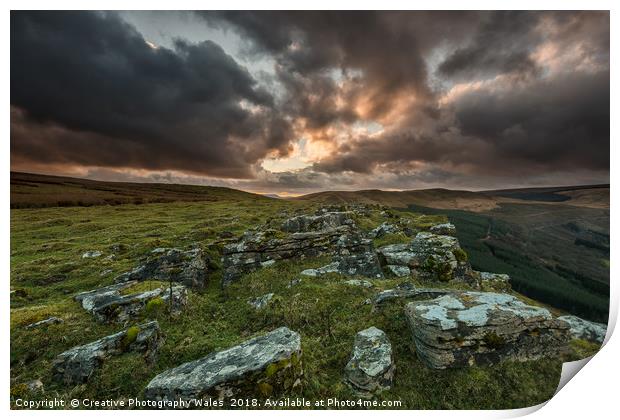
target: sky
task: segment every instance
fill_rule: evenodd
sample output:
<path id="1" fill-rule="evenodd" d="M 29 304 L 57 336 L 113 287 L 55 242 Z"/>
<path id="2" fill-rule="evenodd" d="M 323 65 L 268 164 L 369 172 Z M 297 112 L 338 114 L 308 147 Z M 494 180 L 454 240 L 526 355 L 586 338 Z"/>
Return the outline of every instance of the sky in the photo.
<path id="1" fill-rule="evenodd" d="M 11 16 L 11 170 L 113 181 L 162 182 L 225 186 L 260 193 L 296 195 L 325 190 L 401 190 L 437 188 L 478 190 L 535 186 L 577 185 L 609 182 L 610 150 L 610 32 L 608 12 L 443 11 L 411 12 L 174 12 L 12 11 Z"/>

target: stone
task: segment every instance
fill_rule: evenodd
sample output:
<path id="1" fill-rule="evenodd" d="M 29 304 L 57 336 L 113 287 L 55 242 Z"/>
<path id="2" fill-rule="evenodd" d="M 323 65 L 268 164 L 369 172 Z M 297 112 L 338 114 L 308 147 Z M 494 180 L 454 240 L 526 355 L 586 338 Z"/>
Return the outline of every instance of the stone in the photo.
<path id="1" fill-rule="evenodd" d="M 180 285 L 172 286 L 164 289 L 158 288 L 149 291 L 123 295 L 121 291 L 133 285 L 137 281 L 130 281 L 79 294 L 73 298 L 81 304 L 84 309 L 93 314 L 97 321 L 104 323 L 125 323 L 137 317 L 144 312 L 148 315 L 162 307 L 170 307 L 173 314 L 179 313 L 186 305 L 188 300 L 187 287 Z"/>
<path id="2" fill-rule="evenodd" d="M 334 262 L 325 266 L 315 269 L 309 269 L 303 270 L 300 274 L 305 276 L 316 277 L 324 275 L 330 273 L 339 273 L 339 262 Z"/>
<path id="3" fill-rule="evenodd" d="M 131 271 L 121 274 L 115 278 L 115 283 L 122 283 L 134 280 L 138 281 L 151 280 L 170 281 L 180 283 L 188 287 L 199 288 L 204 288 L 207 283 L 209 263 L 209 259 L 200 248 L 195 248 L 188 251 L 184 251 L 174 248 L 157 248 L 152 251 L 150 255 L 144 259 L 142 263 Z"/>
<path id="4" fill-rule="evenodd" d="M 274 293 L 269 293 L 264 295 L 248 301 L 249 304 L 253 307 L 258 310 L 263 308 L 267 306 L 274 296 Z"/>
<path id="5" fill-rule="evenodd" d="M 152 321 L 141 325 L 135 326 L 84 345 L 71 348 L 57 356 L 52 363 L 52 376 L 55 381 L 70 385 L 80 384 L 88 381 L 92 375 L 108 358 L 128 352 L 134 352 L 143 353 L 148 363 L 152 364 L 156 359 L 159 348 L 162 342 L 161 332 L 157 321 Z"/>
<path id="6" fill-rule="evenodd" d="M 397 226 L 390 224 L 386 222 L 383 222 L 383 223 L 374 229 L 369 232 L 368 236 L 371 238 L 379 238 L 387 234 L 391 234 L 396 233 L 400 230 Z"/>
<path id="7" fill-rule="evenodd" d="M 102 254 L 103 256 L 102 252 L 98 251 L 87 251 L 82 254 L 82 258 L 96 258 L 101 256 Z"/>
<path id="8" fill-rule="evenodd" d="M 389 264 L 385 266 L 386 271 L 390 274 L 396 277 L 407 277 L 411 276 L 411 270 L 408 266 L 402 265 L 391 265 Z"/>
<path id="9" fill-rule="evenodd" d="M 163 400 L 220 399 L 245 396 L 254 398 L 258 396 L 269 397 L 291 389 L 299 384 L 300 378 L 303 373 L 301 361 L 301 339 L 299 334 L 285 327 L 281 327 L 268 333 L 222 351 L 212 353 L 203 358 L 183 364 L 157 375 L 147 386 L 144 393 L 146 400 L 157 401 Z"/>
<path id="10" fill-rule="evenodd" d="M 27 387 L 30 392 L 36 392 L 42 390 L 44 386 L 42 381 L 40 379 L 36 379 L 36 380 L 31 381 L 26 384 Z"/>
<path id="11" fill-rule="evenodd" d="M 364 395 L 370 396 L 378 392 L 391 388 L 395 369 L 392 352 L 392 347 L 386 334 L 381 330 L 373 326 L 357 333 L 354 342 L 352 356 L 345 368 L 345 381 L 353 387 L 353 389 Z"/>
<path id="12" fill-rule="evenodd" d="M 373 300 L 374 305 L 380 305 L 388 301 L 399 299 L 431 299 L 453 293 L 454 291 L 444 289 L 426 288 L 416 288 L 409 284 L 402 285 L 394 289 L 385 290 L 378 293 Z"/>
<path id="13" fill-rule="evenodd" d="M 467 254 L 461 249 L 458 239 L 451 236 L 439 235 L 428 232 L 419 232 L 410 243 L 402 243 L 383 246 L 377 250 L 381 266 L 388 267 L 388 272 L 398 276 L 406 274 L 408 268 L 411 275 L 415 275 L 422 280 L 437 282 L 459 281 L 468 283 L 472 286 L 478 288 L 477 278 L 472 275 L 473 271 L 468 263 Z"/>
<path id="14" fill-rule="evenodd" d="M 510 277 L 506 274 L 501 274 L 486 272 L 480 272 L 474 271 L 474 276 L 478 276 L 480 280 L 480 284 L 483 290 L 502 292 L 508 292 L 512 290 L 510 282 Z"/>
<path id="15" fill-rule="evenodd" d="M 354 221 L 350 217 L 350 212 L 324 212 L 318 215 L 302 215 L 290 218 L 284 221 L 281 227 L 283 231 L 292 233 L 299 232 L 322 231 L 328 229 L 332 229 L 340 226 L 347 225 L 351 226 L 354 225 Z"/>
<path id="16" fill-rule="evenodd" d="M 287 286 L 285 287 L 290 288 L 299 284 L 302 282 L 302 279 L 298 278 L 291 280 L 287 285 Z"/>
<path id="17" fill-rule="evenodd" d="M 246 232 L 238 242 L 224 246 L 222 261 L 224 269 L 222 284 L 225 288 L 245 274 L 261 268 L 265 262 L 273 260 L 301 259 L 329 255 L 334 256 L 334 262 L 339 263 L 336 270 L 336 265 L 315 269 L 307 270 L 302 274 L 312 276 L 317 276 L 330 272 L 341 272 L 350 275 L 362 275 L 371 277 L 382 276 L 382 272 L 372 242 L 362 237 L 361 232 L 349 225 L 345 225 L 321 231 L 293 233 L 284 238 L 278 237 L 278 233 L 270 230 L 259 232 Z"/>
<path id="18" fill-rule="evenodd" d="M 55 324 L 59 324 L 64 322 L 64 320 L 60 318 L 52 316 L 46 319 L 36 322 L 30 324 L 25 326 L 25 329 L 32 329 L 50 325 Z"/>
<path id="19" fill-rule="evenodd" d="M 443 235 L 454 236 L 456 235 L 456 227 L 451 223 L 444 223 L 436 225 L 430 227 L 429 231 L 432 233 L 439 235 Z"/>
<path id="20" fill-rule="evenodd" d="M 570 332 L 573 338 L 581 339 L 598 343 L 603 343 L 606 335 L 607 325 L 601 323 L 597 323 L 585 320 L 576 316 L 570 315 L 557 317 L 568 324 L 570 328 Z"/>
<path id="21" fill-rule="evenodd" d="M 372 288 L 374 287 L 372 283 L 368 281 L 364 280 L 354 279 L 350 279 L 352 280 L 347 280 L 342 283 L 352 286 L 367 288 Z"/>
<path id="22" fill-rule="evenodd" d="M 506 359 L 512 359 L 520 361 L 556 356 L 566 349 L 570 336 L 567 324 L 554 318 L 546 308 L 528 305 L 509 294 L 486 292 L 463 292 L 447 294 L 429 301 L 407 303 L 405 307 L 405 314 L 412 333 L 418 357 L 429 367 L 439 369 L 494 364 Z"/>

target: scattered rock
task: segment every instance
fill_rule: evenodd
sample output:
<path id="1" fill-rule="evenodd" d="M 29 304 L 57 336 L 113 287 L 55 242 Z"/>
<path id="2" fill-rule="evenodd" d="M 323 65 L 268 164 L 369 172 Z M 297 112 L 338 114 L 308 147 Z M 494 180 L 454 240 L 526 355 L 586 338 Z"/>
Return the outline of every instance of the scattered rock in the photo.
<path id="1" fill-rule="evenodd" d="M 135 352 L 144 353 L 144 356 L 149 363 L 154 363 L 157 353 L 162 341 L 159 325 L 156 320 L 140 325 L 131 327 L 125 330 L 90 343 L 72 348 L 58 355 L 52 363 L 52 369 L 53 379 L 66 385 L 78 384 L 87 382 L 95 370 L 100 367 L 107 358 L 127 352 Z"/>
<path id="2" fill-rule="evenodd" d="M 510 277 L 506 274 L 501 274 L 486 272 L 478 272 L 474 271 L 474 276 L 478 276 L 480 279 L 480 284 L 483 290 L 489 290 L 501 292 L 507 292 L 512 290 L 510 282 Z"/>
<path id="3" fill-rule="evenodd" d="M 137 282 L 131 281 L 76 295 L 74 299 L 82 304 L 83 308 L 92 313 L 99 322 L 108 323 L 112 322 L 125 323 L 138 316 L 145 310 L 149 316 L 164 307 L 171 307 L 173 313 L 178 313 L 187 303 L 188 296 L 186 286 L 178 285 L 166 289 L 158 288 L 153 290 L 125 295 L 119 292 Z"/>
<path id="4" fill-rule="evenodd" d="M 30 392 L 36 392 L 42 390 L 43 390 L 43 384 L 41 380 L 40 379 L 36 379 L 36 380 L 31 381 L 26 384 L 27 387 Z"/>
<path id="5" fill-rule="evenodd" d="M 570 332 L 574 338 L 586 340 L 598 343 L 602 343 L 605 339 L 607 327 L 605 324 L 588 321 L 573 315 L 563 316 L 557 318 L 569 324 Z"/>
<path id="6" fill-rule="evenodd" d="M 442 235 L 455 236 L 456 234 L 456 227 L 451 223 L 442 223 L 444 224 L 439 224 L 431 227 L 429 230 L 430 232 L 438 235 Z"/>
<path id="7" fill-rule="evenodd" d="M 354 279 L 350 280 L 344 281 L 345 284 L 353 286 L 368 288 L 370 288 L 374 287 L 372 283 L 365 280 Z"/>
<path id="8" fill-rule="evenodd" d="M 151 279 L 156 280 L 177 282 L 189 287 L 200 288 L 204 288 L 207 282 L 209 262 L 208 258 L 200 248 L 195 248 L 185 252 L 175 248 L 157 248 L 152 251 L 150 256 L 145 259 L 142 264 L 130 271 L 122 274 L 115 278 L 115 283 L 121 283 L 133 280 L 140 281 Z"/>
<path id="9" fill-rule="evenodd" d="M 287 285 L 287 286 L 285 287 L 290 288 L 301 283 L 302 281 L 302 279 L 298 278 L 291 280 Z"/>
<path id="10" fill-rule="evenodd" d="M 301 340 L 299 334 L 285 327 L 281 327 L 267 334 L 254 338 L 236 346 L 223 351 L 213 353 L 201 359 L 186 363 L 157 375 L 147 386 L 144 393 L 146 400 L 186 400 L 202 398 L 213 398 L 222 399 L 237 396 L 268 397 L 290 389 L 297 385 L 303 372 L 301 362 Z"/>
<path id="11" fill-rule="evenodd" d="M 103 256 L 102 252 L 98 251 L 87 251 L 82 254 L 82 258 L 96 258 L 101 256 L 102 254 Z"/>
<path id="12" fill-rule="evenodd" d="M 521 361 L 556 355 L 564 349 L 570 337 L 567 324 L 554 318 L 547 309 L 528 305 L 509 294 L 474 292 L 463 292 L 450 294 L 423 302 L 412 302 L 406 305 L 405 310 L 406 317 L 412 332 L 417 354 L 420 359 L 431 368 L 439 369 L 470 366 L 476 364 L 483 365 L 496 363 L 505 359 L 515 359 Z"/>
<path id="13" fill-rule="evenodd" d="M 371 394 L 391 388 L 395 367 L 393 361 L 392 348 L 387 336 L 383 331 L 373 326 L 365 330 L 358 332 L 355 338 L 352 356 L 345 368 L 345 379 L 355 390 L 364 394 Z"/>
<path id="14" fill-rule="evenodd" d="M 44 326 L 63 323 L 64 321 L 63 319 L 52 316 L 52 317 L 33 323 L 29 324 L 30 325 L 25 326 L 25 329 L 32 329 Z"/>
<path id="15" fill-rule="evenodd" d="M 274 293 L 269 293 L 264 295 L 248 301 L 249 304 L 253 307 L 258 310 L 263 308 L 266 307 L 271 300 L 274 296 Z"/>
<path id="16" fill-rule="evenodd" d="M 415 298 L 426 299 L 431 299 L 453 293 L 453 291 L 444 289 L 424 288 L 416 288 L 411 285 L 403 285 L 394 289 L 390 289 L 380 292 L 374 297 L 374 305 L 380 305 L 387 301 L 404 298 L 411 299 Z"/>
<path id="17" fill-rule="evenodd" d="M 350 217 L 350 212 L 325 212 L 318 215 L 302 215 L 290 218 L 284 221 L 282 225 L 282 229 L 283 231 L 292 233 L 299 232 L 322 231 L 328 229 L 332 229 L 340 226 L 347 225 L 351 226 L 354 225 L 354 221 Z"/>
<path id="18" fill-rule="evenodd" d="M 309 269 L 303 270 L 300 274 L 305 276 L 316 277 L 324 275 L 330 273 L 339 273 L 339 262 L 334 262 L 325 266 L 315 269 Z"/>
<path id="19" fill-rule="evenodd" d="M 396 233 L 400 230 L 397 226 L 390 224 L 386 222 L 383 222 L 383 223 L 374 229 L 369 232 L 368 236 L 371 238 L 379 238 L 387 234 L 391 234 Z"/>

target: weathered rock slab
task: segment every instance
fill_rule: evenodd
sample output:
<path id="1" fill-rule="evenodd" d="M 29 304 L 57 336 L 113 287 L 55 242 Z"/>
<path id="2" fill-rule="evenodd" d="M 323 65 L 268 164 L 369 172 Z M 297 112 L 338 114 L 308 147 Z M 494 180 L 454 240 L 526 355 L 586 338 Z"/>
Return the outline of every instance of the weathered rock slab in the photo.
<path id="1" fill-rule="evenodd" d="M 564 349 L 570 337 L 567 324 L 554 318 L 546 308 L 527 305 L 512 295 L 497 293 L 471 292 L 449 294 L 426 302 L 412 302 L 406 305 L 405 312 L 413 337 L 418 357 L 430 367 L 440 369 L 454 367 L 462 367 L 477 364 L 483 365 L 496 363 L 505 359 L 527 360 L 556 355 Z"/>
<path id="2" fill-rule="evenodd" d="M 157 288 L 153 290 L 125 295 L 121 294 L 121 291 L 135 284 L 134 280 L 78 294 L 74 299 L 81 303 L 82 307 L 94 315 L 99 322 L 106 323 L 114 322 L 125 323 L 132 319 L 137 317 L 144 311 L 155 311 L 164 306 L 169 307 L 173 314 L 179 312 L 186 306 L 188 299 L 187 287 L 180 285 L 172 286 L 172 288 Z"/>
<path id="3" fill-rule="evenodd" d="M 345 225 L 354 226 L 354 221 L 350 218 L 351 212 L 325 212 L 318 215 L 302 215 L 293 217 L 288 219 L 283 222 L 282 227 L 282 231 L 294 233 L 299 232 L 321 231 L 334 228 Z"/>
<path id="4" fill-rule="evenodd" d="M 345 368 L 345 380 L 357 391 L 363 394 L 371 394 L 391 388 L 395 369 L 392 353 L 392 347 L 386 334 L 381 330 L 373 326 L 365 330 L 358 332 L 355 338 L 352 356 Z"/>
<path id="5" fill-rule="evenodd" d="M 444 223 L 436 225 L 430 227 L 429 231 L 432 233 L 439 235 L 445 235 L 452 236 L 456 235 L 456 227 L 451 223 Z"/>
<path id="6" fill-rule="evenodd" d="M 256 309 L 259 310 L 267 306 L 274 296 L 274 293 L 269 293 L 258 297 L 254 299 L 250 299 L 247 304 L 249 304 Z"/>
<path id="7" fill-rule="evenodd" d="M 570 325 L 570 332 L 574 338 L 581 339 L 598 343 L 602 343 L 605 339 L 607 327 L 605 324 L 588 321 L 573 315 L 563 316 L 557 318 L 567 323 Z"/>
<path id="8" fill-rule="evenodd" d="M 275 330 L 223 351 L 213 353 L 201 359 L 186 363 L 157 375 L 145 388 L 145 398 L 151 400 L 187 400 L 197 398 L 214 398 L 221 399 L 234 396 L 246 396 L 253 397 L 274 395 L 297 385 L 303 372 L 301 365 L 301 340 L 299 334 L 284 327 Z"/>
<path id="9" fill-rule="evenodd" d="M 188 287 L 199 288 L 203 288 L 207 285 L 209 263 L 209 259 L 200 248 L 195 248 L 187 251 L 183 251 L 175 248 L 157 248 L 152 251 L 150 255 L 144 259 L 142 263 L 131 271 L 121 274 L 115 278 L 115 283 L 122 283 L 135 280 L 135 281 L 154 280 L 178 282 Z"/>
<path id="10" fill-rule="evenodd" d="M 85 345 L 74 347 L 58 355 L 53 362 L 52 372 L 54 380 L 69 385 L 84 383 L 88 381 L 96 369 L 100 367 L 107 358 L 127 352 L 136 352 L 143 353 L 146 360 L 151 363 L 156 360 L 158 350 L 162 342 L 161 332 L 157 321 L 153 321 L 129 328 Z"/>
<path id="11" fill-rule="evenodd" d="M 51 325 L 55 324 L 59 324 L 64 322 L 64 320 L 60 318 L 52 316 L 46 319 L 26 325 L 24 329 L 33 329 Z"/>

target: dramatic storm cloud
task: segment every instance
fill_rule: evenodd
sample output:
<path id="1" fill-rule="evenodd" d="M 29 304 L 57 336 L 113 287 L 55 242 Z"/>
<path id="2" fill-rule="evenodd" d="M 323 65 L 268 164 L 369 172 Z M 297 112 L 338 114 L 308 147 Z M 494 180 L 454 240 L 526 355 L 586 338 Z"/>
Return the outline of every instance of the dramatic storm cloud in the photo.
<path id="1" fill-rule="evenodd" d="M 408 189 L 436 186 L 479 189 L 506 186 L 609 182 L 609 14 L 604 12 L 128 12 L 12 12 L 11 17 L 11 156 L 13 169 L 77 175 L 103 179 L 184 182 L 225 185 L 261 192 L 300 193 L 329 189 L 395 188 Z"/>

